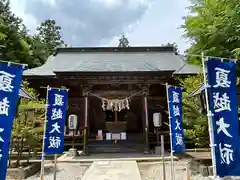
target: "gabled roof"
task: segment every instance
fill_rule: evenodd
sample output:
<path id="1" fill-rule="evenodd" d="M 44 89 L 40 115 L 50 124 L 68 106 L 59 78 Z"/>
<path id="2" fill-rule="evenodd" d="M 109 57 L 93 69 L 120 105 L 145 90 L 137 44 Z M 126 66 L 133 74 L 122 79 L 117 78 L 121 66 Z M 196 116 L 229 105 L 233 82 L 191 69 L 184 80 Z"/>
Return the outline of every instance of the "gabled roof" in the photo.
<path id="1" fill-rule="evenodd" d="M 190 98 L 195 96 L 199 94 L 205 90 L 205 83 L 203 83 L 199 84 L 199 85 L 194 91 L 190 93 L 188 97 Z M 208 79 L 207 82 L 208 84 Z"/>
<path id="2" fill-rule="evenodd" d="M 40 67 L 35 68 L 24 71 L 24 76 L 55 76 L 57 72 L 140 72 L 163 71 L 169 71 L 176 72 L 173 74 L 196 74 L 200 72 L 200 68 L 196 66 L 187 64 L 183 57 L 175 53 L 175 49 L 172 47 L 129 47 L 125 48 L 113 47 L 97 47 L 95 48 L 58 48 L 55 54 L 51 56 L 47 59 L 46 63 Z"/>
<path id="3" fill-rule="evenodd" d="M 20 97 L 31 100 L 35 100 L 35 98 L 30 95 L 25 89 L 21 88 L 19 90 L 19 97 Z"/>
<path id="4" fill-rule="evenodd" d="M 199 94 L 204 90 L 205 90 L 205 84 L 203 83 L 201 83 L 194 91 L 190 93 L 188 97 L 190 98 L 195 96 Z"/>

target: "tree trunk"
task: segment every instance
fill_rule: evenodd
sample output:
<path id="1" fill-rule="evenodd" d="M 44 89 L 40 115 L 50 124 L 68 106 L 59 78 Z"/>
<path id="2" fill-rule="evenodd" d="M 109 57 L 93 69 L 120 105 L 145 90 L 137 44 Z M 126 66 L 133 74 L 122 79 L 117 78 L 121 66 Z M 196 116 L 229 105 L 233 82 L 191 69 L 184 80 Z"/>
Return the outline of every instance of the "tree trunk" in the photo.
<path id="1" fill-rule="evenodd" d="M 28 151 L 27 164 L 29 164 L 31 153 L 31 148 L 32 147 L 28 146 Z"/>
<path id="2" fill-rule="evenodd" d="M 13 144 L 14 138 L 11 138 L 10 145 L 10 152 L 9 156 L 8 167 L 12 166 L 11 165 L 12 152 L 13 148 Z"/>
<path id="3" fill-rule="evenodd" d="M 16 146 L 17 156 L 16 166 L 19 167 L 20 163 L 20 142 L 19 138 L 17 138 L 17 142 Z"/>

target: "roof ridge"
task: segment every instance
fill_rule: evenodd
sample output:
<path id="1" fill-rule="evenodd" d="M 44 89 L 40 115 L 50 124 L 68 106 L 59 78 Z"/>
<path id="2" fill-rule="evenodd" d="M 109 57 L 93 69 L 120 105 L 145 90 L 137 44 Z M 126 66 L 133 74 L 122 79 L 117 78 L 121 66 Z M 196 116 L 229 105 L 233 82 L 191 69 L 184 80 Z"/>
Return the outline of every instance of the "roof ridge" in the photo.
<path id="1" fill-rule="evenodd" d="M 133 46 L 129 47 L 125 47 L 127 48 L 121 47 L 60 47 L 56 49 L 53 55 L 55 55 L 55 56 L 59 53 L 67 53 L 76 52 L 80 53 L 89 52 L 117 52 L 139 52 L 171 52 L 175 53 L 176 51 L 176 49 L 174 47 L 170 46 Z"/>

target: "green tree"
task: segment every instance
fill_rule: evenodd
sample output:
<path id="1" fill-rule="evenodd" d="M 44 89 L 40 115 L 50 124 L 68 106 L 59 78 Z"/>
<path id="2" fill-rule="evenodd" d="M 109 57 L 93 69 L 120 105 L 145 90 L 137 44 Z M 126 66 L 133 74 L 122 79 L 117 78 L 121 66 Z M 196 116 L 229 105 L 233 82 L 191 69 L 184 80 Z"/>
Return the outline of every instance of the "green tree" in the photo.
<path id="1" fill-rule="evenodd" d="M 205 147 L 207 146 L 209 141 L 208 130 L 208 124 L 207 117 L 201 113 L 202 109 L 201 103 L 200 102 L 199 95 L 190 98 L 189 95 L 192 92 L 203 82 L 203 77 L 202 75 L 198 75 L 196 76 L 190 76 L 186 78 L 182 79 L 179 79 L 181 86 L 184 87 L 183 96 L 183 121 L 185 132 L 186 139 L 189 144 L 193 144 L 196 147 Z"/>
<path id="2" fill-rule="evenodd" d="M 178 47 L 178 46 L 175 42 L 173 43 L 168 42 L 167 44 L 162 44 L 162 46 L 171 47 L 175 48 L 175 51 L 178 52 L 179 52 Z"/>
<path id="3" fill-rule="evenodd" d="M 63 40 L 61 38 L 61 27 L 56 24 L 55 20 L 51 20 L 49 19 L 44 21 L 43 21 L 37 29 L 37 36 L 39 37 L 43 44 L 45 44 L 46 48 L 47 56 L 50 56 L 54 51 L 57 47 L 64 44 Z"/>
<path id="4" fill-rule="evenodd" d="M 188 39 L 191 43 L 191 47 L 187 51 L 189 60 L 191 63 L 200 64 L 202 58 L 196 58 L 195 56 L 191 56 L 191 54 L 195 54 L 200 55 L 202 51 L 207 56 L 213 56 L 229 58 L 233 58 L 235 57 L 240 58 L 240 28 L 239 24 L 240 20 L 240 5 L 239 0 L 191 0 L 192 5 L 189 8 L 190 12 L 189 15 L 184 18 L 185 20 L 184 25 L 181 27 L 185 29 L 184 37 Z M 190 137 L 198 142 L 197 146 L 202 145 L 200 142 L 204 143 L 204 138 L 208 137 L 207 124 L 206 117 L 199 115 L 199 117 L 186 117 L 187 122 L 186 125 L 186 133 L 188 137 Z M 187 91 L 191 90 L 194 79 L 194 77 L 186 79 L 182 82 Z M 192 99 L 187 103 L 190 107 L 194 107 L 199 104 Z M 185 116 L 192 116 L 193 113 L 185 109 Z M 239 61 L 238 63 L 238 71 L 239 69 Z M 201 80 L 199 84 L 203 81 Z M 188 80 L 190 84 L 187 83 Z M 204 137 L 202 142 L 202 137 Z"/>
<path id="5" fill-rule="evenodd" d="M 27 41 L 30 45 L 31 60 L 28 65 L 31 67 L 36 67 L 40 66 L 45 63 L 45 62 L 47 59 L 48 55 L 46 51 L 46 47 L 45 44 L 43 44 L 41 40 L 38 36 L 34 35 L 36 36 L 29 36 Z"/>
<path id="6" fill-rule="evenodd" d="M 6 60 L 28 64 L 29 58 L 29 46 L 27 42 L 25 40 L 26 35 L 27 37 L 26 28 L 22 22 L 22 20 L 15 15 L 15 14 L 11 12 L 10 5 L 10 1 L 8 0 L 1 0 L 0 3 L 0 45 L 4 47 L 2 50 L 2 53 L 5 60 Z"/>
<path id="7" fill-rule="evenodd" d="M 45 51 L 45 47 L 38 37 L 29 35 L 27 29 L 20 18 L 15 15 L 11 10 L 10 5 L 10 0 L 1 0 L 0 3 L 0 42 L 2 58 L 6 61 L 17 62 L 17 63 L 28 64 L 28 67 L 31 68 L 36 67 L 41 65 L 45 62 L 47 55 Z"/>
<path id="8" fill-rule="evenodd" d="M 36 153 L 41 147 L 41 143 L 40 143 L 42 136 L 43 132 L 44 116 L 44 102 L 43 100 L 39 100 L 36 91 L 33 89 L 28 87 L 28 83 L 25 81 L 23 81 L 23 88 L 27 90 L 35 100 L 30 100 L 22 98 L 20 100 L 20 104 L 18 109 L 17 116 L 14 122 L 13 127 L 11 139 L 11 149 L 17 152 L 17 161 L 16 166 L 20 166 L 20 160 L 23 159 L 23 153 L 27 148 L 30 155 L 30 151 L 32 151 Z"/>
<path id="9" fill-rule="evenodd" d="M 118 48 L 119 47 L 129 47 L 129 42 L 127 38 L 126 39 L 125 35 L 122 35 L 119 40 Z"/>
<path id="10" fill-rule="evenodd" d="M 190 54 L 199 54 L 203 51 L 205 55 L 212 56 L 216 56 L 228 58 L 231 57 L 239 57 L 240 53 L 240 28 L 239 24 L 240 20 L 240 5 L 238 0 L 204 0 L 206 1 L 201 0 L 195 1 L 191 0 L 192 4 L 189 8 L 190 14 L 184 18 L 185 22 L 182 27 L 185 31 L 184 37 L 190 40 L 192 46 L 186 51 Z M 191 61 L 196 58 L 190 58 Z"/>

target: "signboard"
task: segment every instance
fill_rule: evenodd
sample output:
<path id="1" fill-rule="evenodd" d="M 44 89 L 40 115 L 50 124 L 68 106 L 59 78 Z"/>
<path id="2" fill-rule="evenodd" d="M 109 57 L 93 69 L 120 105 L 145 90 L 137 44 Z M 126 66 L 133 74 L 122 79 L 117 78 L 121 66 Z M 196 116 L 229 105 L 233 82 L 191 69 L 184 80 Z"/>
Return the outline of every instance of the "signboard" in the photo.
<path id="1" fill-rule="evenodd" d="M 2 180 L 6 179 L 6 175 L 8 159 L 9 155 L 9 146 L 11 137 L 12 127 L 14 121 L 16 110 L 16 108 L 19 96 L 19 92 L 20 86 L 22 79 L 23 66 L 19 65 L 5 63 L 1 63 L 0 66 L 0 179 Z"/>
<path id="2" fill-rule="evenodd" d="M 185 152 L 184 133 L 184 131 L 182 125 L 182 89 L 177 87 L 168 87 L 169 101 L 168 99 L 170 115 L 171 119 L 171 124 L 172 142 L 172 148 L 173 152 L 180 153 Z"/>
<path id="3" fill-rule="evenodd" d="M 65 121 L 67 105 L 68 92 L 64 89 L 50 89 L 52 88 L 48 89 L 48 103 L 47 116 L 47 120 L 45 138 L 44 150 L 45 154 L 49 155 L 60 154 L 65 151 L 64 150 L 64 133 Z"/>
<path id="4" fill-rule="evenodd" d="M 216 166 L 217 176 L 221 177 L 228 176 L 240 176 L 240 166 L 239 135 L 238 112 L 237 94 L 236 79 L 236 63 L 233 61 L 229 61 L 225 62 L 220 59 L 211 58 L 207 60 L 208 77 L 209 89 L 208 87 L 209 95 L 209 103 L 210 109 L 213 115 L 212 118 L 212 122 L 214 133 L 214 144 L 216 144 L 215 151 Z"/>
<path id="5" fill-rule="evenodd" d="M 112 133 L 112 140 L 120 140 L 121 138 L 121 134 L 119 133 Z"/>

